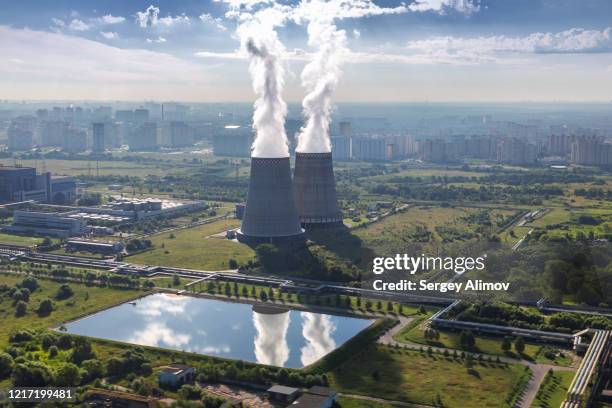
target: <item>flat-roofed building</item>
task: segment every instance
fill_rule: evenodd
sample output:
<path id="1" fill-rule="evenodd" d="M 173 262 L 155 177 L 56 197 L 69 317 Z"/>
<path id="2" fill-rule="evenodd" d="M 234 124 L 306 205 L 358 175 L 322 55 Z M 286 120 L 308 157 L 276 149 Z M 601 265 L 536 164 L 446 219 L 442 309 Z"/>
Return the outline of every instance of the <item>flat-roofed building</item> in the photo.
<path id="1" fill-rule="evenodd" d="M 158 380 L 160 385 L 167 385 L 172 387 L 176 387 L 186 383 L 192 382 L 195 378 L 195 368 L 191 366 L 176 363 L 172 363 L 167 366 L 162 368 L 159 374 Z"/>
<path id="2" fill-rule="evenodd" d="M 294 408 L 328 408 L 332 407 L 336 398 L 337 394 L 335 391 L 327 387 L 317 386 L 313 386 L 306 392 L 299 397 L 291 406 Z"/>
<path id="3" fill-rule="evenodd" d="M 267 389 L 268 399 L 272 401 L 284 403 L 290 403 L 294 401 L 298 397 L 299 393 L 299 389 L 297 388 L 280 385 L 277 384 Z"/>
<path id="4" fill-rule="evenodd" d="M 114 254 L 118 253 L 122 251 L 124 247 L 121 242 L 105 242 L 89 240 L 75 239 L 71 239 L 66 241 L 67 250 L 72 251 L 87 252 L 105 254 Z"/>
<path id="5" fill-rule="evenodd" d="M 36 174 L 36 169 L 31 167 L 5 166 L 0 165 L 0 203 L 4 203 L 19 202 L 31 200 L 43 202 L 47 202 L 50 200 L 51 182 L 51 177 L 50 173 Z"/>
<path id="6" fill-rule="evenodd" d="M 13 224 L 4 229 L 10 232 L 23 233 L 35 235 L 62 237 L 81 235 L 85 234 L 87 225 L 85 220 L 76 218 L 71 218 L 61 213 L 50 213 L 18 210 L 13 213 Z"/>

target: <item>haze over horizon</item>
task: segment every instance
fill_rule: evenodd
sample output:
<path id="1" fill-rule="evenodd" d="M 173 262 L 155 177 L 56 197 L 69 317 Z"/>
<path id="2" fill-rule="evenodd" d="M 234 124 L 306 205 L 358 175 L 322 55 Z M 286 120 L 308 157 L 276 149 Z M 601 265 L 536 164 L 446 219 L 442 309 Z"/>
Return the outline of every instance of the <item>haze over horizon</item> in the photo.
<path id="1" fill-rule="evenodd" d="M 336 102 L 610 102 L 612 93 L 612 3 L 603 0 L 515 1 L 510 5 L 502 0 L 420 0 L 403 3 L 389 0 L 362 1 L 358 13 L 349 13 L 342 0 L 331 0 L 329 12 L 346 35 L 348 52 L 342 69 L 344 74 L 333 97 Z M 0 16 L 0 53 L 6 57 L 0 69 L 0 99 L 18 101 L 28 100 L 49 101 L 121 101 L 252 102 L 255 98 L 248 73 L 248 61 L 235 34 L 236 20 L 227 7 L 240 1 L 109 1 L 102 4 L 93 0 L 38 3 L 32 13 L 32 2 L 6 3 Z M 290 21 L 277 29 L 285 48 L 282 58 L 286 70 L 284 98 L 291 102 L 300 102 L 306 93 L 300 82 L 300 72 L 316 51 L 308 43 L 308 33 L 303 25 Z M 267 7 L 291 8 L 299 5 L 296 1 L 267 2 Z"/>

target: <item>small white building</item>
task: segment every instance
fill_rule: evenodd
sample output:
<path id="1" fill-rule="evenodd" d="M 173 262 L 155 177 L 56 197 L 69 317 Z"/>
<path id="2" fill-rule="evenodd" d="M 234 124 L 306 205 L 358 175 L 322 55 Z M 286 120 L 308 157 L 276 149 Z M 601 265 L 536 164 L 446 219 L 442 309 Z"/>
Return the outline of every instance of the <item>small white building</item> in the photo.
<path id="1" fill-rule="evenodd" d="M 160 385 L 165 385 L 173 387 L 177 387 L 183 384 L 193 382 L 195 379 L 195 368 L 191 366 L 181 364 L 173 363 L 167 366 L 162 368 L 159 374 L 158 381 Z"/>

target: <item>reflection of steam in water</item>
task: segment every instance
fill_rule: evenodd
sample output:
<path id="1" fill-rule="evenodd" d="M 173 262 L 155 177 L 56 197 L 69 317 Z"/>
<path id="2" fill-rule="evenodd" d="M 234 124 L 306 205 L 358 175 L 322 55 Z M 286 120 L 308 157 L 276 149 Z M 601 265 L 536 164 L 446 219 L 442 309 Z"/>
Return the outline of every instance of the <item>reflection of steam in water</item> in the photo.
<path id="1" fill-rule="evenodd" d="M 290 320 L 289 312 L 276 313 L 272 314 L 268 313 L 260 313 L 253 311 L 253 322 L 257 333 L 254 341 L 255 349 L 255 355 L 258 363 L 282 367 L 288 359 L 290 350 L 287 343 L 286 336 Z"/>
<path id="2" fill-rule="evenodd" d="M 303 321 L 302 333 L 307 343 L 301 350 L 301 361 L 304 366 L 309 365 L 336 348 L 336 344 L 332 336 L 336 328 L 331 319 L 331 316 L 316 313 L 300 312 Z"/>

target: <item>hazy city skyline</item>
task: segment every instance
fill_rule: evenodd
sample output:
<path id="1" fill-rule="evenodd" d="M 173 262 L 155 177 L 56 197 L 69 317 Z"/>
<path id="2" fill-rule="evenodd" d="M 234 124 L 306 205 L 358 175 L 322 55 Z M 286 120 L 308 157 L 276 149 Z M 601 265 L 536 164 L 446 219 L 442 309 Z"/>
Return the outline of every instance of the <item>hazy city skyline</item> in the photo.
<path id="1" fill-rule="evenodd" d="M 506 2 L 498 0 L 422 0 L 403 3 L 396 1 L 362 1 L 355 3 L 332 0 L 324 10 L 346 34 L 348 50 L 343 67 L 344 73 L 334 99 L 339 102 L 374 101 L 609 101 L 612 88 L 612 4 L 603 0 L 525 1 Z M 42 3 L 7 3 L 0 18 L 0 52 L 6 58 L 0 69 L 0 98 L 14 100 L 171 100 L 197 102 L 254 100 L 246 56 L 235 33 L 236 20 L 230 12 L 235 4 L 260 2 L 222 1 L 161 1 L 107 2 L 102 6 L 91 1 Z M 289 101 L 300 101 L 306 93 L 300 84 L 300 73 L 315 51 L 309 45 L 305 25 L 286 20 L 277 30 L 285 49 L 283 56 L 287 71 L 284 96 Z M 297 2 L 271 2 L 252 7 L 267 7 L 284 12 L 298 8 Z"/>

